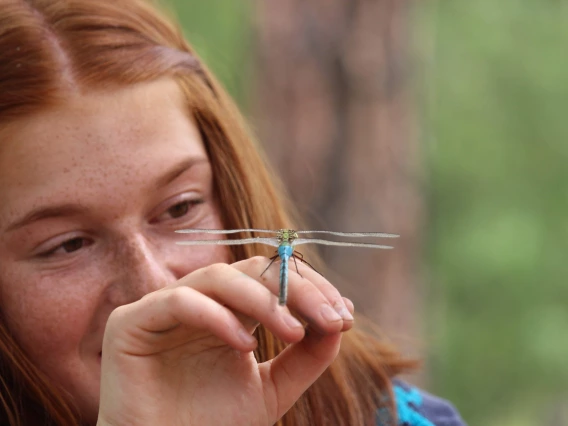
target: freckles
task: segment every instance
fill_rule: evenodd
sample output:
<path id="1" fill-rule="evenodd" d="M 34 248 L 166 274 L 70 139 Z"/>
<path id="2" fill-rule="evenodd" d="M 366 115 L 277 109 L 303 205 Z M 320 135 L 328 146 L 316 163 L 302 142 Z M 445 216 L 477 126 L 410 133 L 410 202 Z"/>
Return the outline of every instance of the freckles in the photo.
<path id="1" fill-rule="evenodd" d="M 72 340 L 74 335 L 80 330 L 82 305 L 82 301 L 79 297 L 68 295 L 62 300 L 61 298 L 27 297 L 25 302 L 20 303 L 18 315 L 21 318 L 16 327 L 22 334 L 26 340 L 33 340 L 37 342 L 43 342 L 45 346 L 54 348 L 57 352 L 57 347 L 67 346 L 61 343 Z"/>
<path id="2" fill-rule="evenodd" d="M 85 295 L 78 291 L 60 290 L 55 282 L 45 283 L 39 279 L 31 284 L 21 277 L 12 276 L 3 278 L 8 278 L 11 286 L 2 285 L 3 290 L 2 307 L 5 313 L 8 327 L 14 334 L 17 340 L 30 355 L 45 356 L 41 353 L 47 351 L 51 354 L 61 353 L 76 345 L 81 336 L 86 316 Z"/>
<path id="3" fill-rule="evenodd" d="M 140 183 L 146 181 L 148 172 L 147 163 L 130 165 L 132 158 L 120 158 L 125 156 L 117 152 L 114 158 L 109 158 L 103 157 L 100 167 L 90 170 L 88 174 L 78 176 L 69 189 L 73 191 L 69 193 L 77 198 L 84 197 L 91 198 L 97 200 L 99 204 L 106 204 L 113 208 L 124 209 L 131 201 L 132 194 L 140 194 Z"/>

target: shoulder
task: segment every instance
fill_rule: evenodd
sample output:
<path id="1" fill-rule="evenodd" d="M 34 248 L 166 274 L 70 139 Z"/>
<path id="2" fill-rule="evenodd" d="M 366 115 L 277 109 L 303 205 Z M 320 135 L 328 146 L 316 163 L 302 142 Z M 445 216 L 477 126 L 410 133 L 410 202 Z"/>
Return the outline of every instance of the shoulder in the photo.
<path id="1" fill-rule="evenodd" d="M 450 402 L 419 389 L 399 380 L 393 380 L 393 390 L 396 401 L 396 404 L 399 426 L 467 426 L 461 417 L 456 409 Z"/>

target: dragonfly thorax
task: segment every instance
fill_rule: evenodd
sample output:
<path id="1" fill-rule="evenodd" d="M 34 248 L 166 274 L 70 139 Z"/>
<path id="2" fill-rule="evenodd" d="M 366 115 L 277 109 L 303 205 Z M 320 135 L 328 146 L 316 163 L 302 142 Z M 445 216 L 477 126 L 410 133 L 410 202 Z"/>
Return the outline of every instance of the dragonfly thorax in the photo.
<path id="1" fill-rule="evenodd" d="M 298 238 L 298 235 L 296 231 L 291 229 L 282 229 L 278 231 L 277 237 L 280 244 L 284 243 L 288 243 L 291 244 L 294 240 Z"/>

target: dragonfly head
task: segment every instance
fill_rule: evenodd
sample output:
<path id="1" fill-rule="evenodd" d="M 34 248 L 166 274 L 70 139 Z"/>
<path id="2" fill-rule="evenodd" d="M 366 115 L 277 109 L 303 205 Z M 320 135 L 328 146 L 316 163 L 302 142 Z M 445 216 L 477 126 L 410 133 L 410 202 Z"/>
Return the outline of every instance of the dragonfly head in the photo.
<path id="1" fill-rule="evenodd" d="M 278 235 L 277 237 L 280 243 L 285 242 L 291 243 L 293 241 L 298 238 L 297 232 L 295 230 L 287 229 L 283 229 L 279 230 Z"/>

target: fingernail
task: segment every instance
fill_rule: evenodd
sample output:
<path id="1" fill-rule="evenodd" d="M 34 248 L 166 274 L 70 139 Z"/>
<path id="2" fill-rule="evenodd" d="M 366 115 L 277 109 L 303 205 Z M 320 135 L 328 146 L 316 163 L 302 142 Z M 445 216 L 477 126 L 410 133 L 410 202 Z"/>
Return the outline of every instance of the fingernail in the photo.
<path id="1" fill-rule="evenodd" d="M 354 304 L 349 298 L 344 297 L 342 298 L 343 300 L 345 305 L 352 315 L 355 309 Z"/>
<path id="2" fill-rule="evenodd" d="M 342 321 L 342 317 L 328 304 L 325 303 L 321 305 L 321 314 L 324 319 L 330 322 Z"/>
<path id="3" fill-rule="evenodd" d="M 255 343 L 256 343 L 256 339 L 249 333 L 245 330 L 243 329 L 239 329 L 238 334 L 239 338 L 245 343 L 248 345 Z"/>
<path id="4" fill-rule="evenodd" d="M 342 317 L 343 320 L 353 321 L 354 319 L 352 315 L 344 304 L 339 302 L 334 305 L 334 308 L 338 314 Z"/>
<path id="5" fill-rule="evenodd" d="M 303 326 L 300 321 L 295 318 L 294 316 L 287 314 L 284 315 L 284 320 L 286 324 L 287 324 L 289 328 L 303 328 Z"/>

